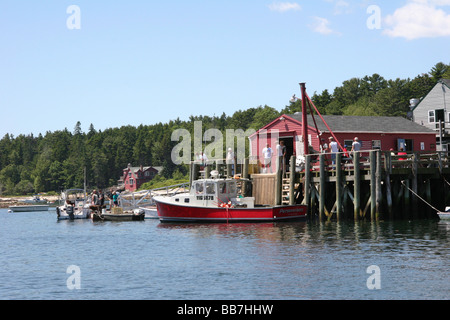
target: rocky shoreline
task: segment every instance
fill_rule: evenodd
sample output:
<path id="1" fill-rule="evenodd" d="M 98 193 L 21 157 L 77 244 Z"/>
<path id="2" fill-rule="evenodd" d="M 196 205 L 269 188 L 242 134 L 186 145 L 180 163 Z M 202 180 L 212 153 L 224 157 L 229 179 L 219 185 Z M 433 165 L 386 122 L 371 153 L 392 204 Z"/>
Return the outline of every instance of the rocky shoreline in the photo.
<path id="1" fill-rule="evenodd" d="M 20 205 L 26 205 L 28 204 L 23 201 L 30 199 L 30 197 L 0 197 L 0 208 L 8 208 L 9 206 Z M 57 196 L 45 196 L 42 198 L 47 200 L 49 204 L 51 204 L 58 200 L 60 198 Z"/>

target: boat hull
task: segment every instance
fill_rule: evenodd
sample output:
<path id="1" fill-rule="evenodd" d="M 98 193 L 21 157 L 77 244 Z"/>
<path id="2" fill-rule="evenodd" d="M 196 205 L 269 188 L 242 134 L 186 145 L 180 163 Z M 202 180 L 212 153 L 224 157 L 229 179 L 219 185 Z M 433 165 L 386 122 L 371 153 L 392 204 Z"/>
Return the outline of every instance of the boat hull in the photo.
<path id="1" fill-rule="evenodd" d="M 446 220 L 450 220 L 450 212 L 438 212 L 438 215 L 440 219 Z"/>
<path id="2" fill-rule="evenodd" d="M 68 212 L 64 209 L 62 209 L 59 207 L 56 208 L 57 218 L 59 220 L 70 220 L 89 219 L 90 217 L 90 211 L 88 208 L 84 208 L 77 210 L 72 211 L 74 212 Z"/>
<path id="3" fill-rule="evenodd" d="M 156 201 L 158 213 L 161 222 L 254 222 L 287 221 L 305 219 L 307 212 L 307 206 L 303 205 L 280 206 L 270 207 L 240 208 L 205 207 L 186 206 L 169 203 L 161 201 Z"/>
<path id="4" fill-rule="evenodd" d="M 142 212 L 137 214 L 135 213 L 112 214 L 103 214 L 105 213 L 100 214 L 94 213 L 96 214 L 92 214 L 92 217 L 93 221 L 143 221 L 145 218 L 145 213 Z"/>
<path id="5" fill-rule="evenodd" d="M 49 210 L 49 206 L 47 205 L 26 205 L 24 206 L 10 206 L 9 209 L 10 210 L 13 212 L 30 212 L 43 211 L 47 211 Z"/>

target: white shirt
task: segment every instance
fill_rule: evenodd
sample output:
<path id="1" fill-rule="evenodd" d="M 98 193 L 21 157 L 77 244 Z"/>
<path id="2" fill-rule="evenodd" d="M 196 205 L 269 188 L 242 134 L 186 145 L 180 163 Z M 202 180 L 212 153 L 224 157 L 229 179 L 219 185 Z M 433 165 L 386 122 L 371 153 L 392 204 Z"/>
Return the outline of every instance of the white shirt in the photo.
<path id="1" fill-rule="evenodd" d="M 228 151 L 226 159 L 227 164 L 234 164 L 234 152 L 232 151 Z"/>
<path id="2" fill-rule="evenodd" d="M 353 151 L 360 151 L 361 147 L 361 143 L 358 141 L 354 141 L 352 144 Z"/>
<path id="3" fill-rule="evenodd" d="M 267 159 L 272 157 L 272 149 L 269 147 L 265 147 L 262 151 L 264 158 L 266 158 Z"/>
<path id="4" fill-rule="evenodd" d="M 332 141 L 331 143 L 330 141 L 330 146 L 331 152 L 335 153 L 339 152 L 339 150 L 338 145 L 336 141 Z"/>

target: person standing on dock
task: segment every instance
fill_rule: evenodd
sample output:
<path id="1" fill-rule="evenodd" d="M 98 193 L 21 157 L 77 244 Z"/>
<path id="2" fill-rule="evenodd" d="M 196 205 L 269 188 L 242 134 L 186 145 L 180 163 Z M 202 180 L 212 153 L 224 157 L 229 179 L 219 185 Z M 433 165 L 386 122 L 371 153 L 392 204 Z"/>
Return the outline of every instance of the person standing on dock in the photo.
<path id="1" fill-rule="evenodd" d="M 333 140 L 335 139 L 333 137 L 329 137 L 329 141 L 330 141 L 329 145 L 329 149 L 331 153 L 332 164 L 335 165 L 336 163 L 336 153 L 339 152 L 339 148 L 337 142 Z"/>
<path id="2" fill-rule="evenodd" d="M 284 143 L 284 140 L 281 140 L 279 144 L 277 146 L 277 155 L 280 159 L 280 163 L 282 167 L 282 172 L 283 176 L 284 176 L 286 169 L 286 147 Z"/>
<path id="3" fill-rule="evenodd" d="M 361 149 L 361 143 L 359 142 L 359 138 L 357 137 L 355 137 L 353 143 L 352 142 L 352 147 L 351 151 L 353 152 L 362 150 Z"/>
<path id="4" fill-rule="evenodd" d="M 270 173 L 272 173 L 271 162 L 273 152 L 268 143 L 267 143 L 265 148 L 262 150 L 264 162 L 264 173 L 267 173 L 267 168 L 270 168 Z"/>
<path id="5" fill-rule="evenodd" d="M 234 177 L 235 171 L 234 172 L 235 161 L 235 155 L 233 151 L 232 152 L 232 148 L 228 148 L 226 159 L 226 163 L 227 165 L 231 165 L 231 173 Z"/>

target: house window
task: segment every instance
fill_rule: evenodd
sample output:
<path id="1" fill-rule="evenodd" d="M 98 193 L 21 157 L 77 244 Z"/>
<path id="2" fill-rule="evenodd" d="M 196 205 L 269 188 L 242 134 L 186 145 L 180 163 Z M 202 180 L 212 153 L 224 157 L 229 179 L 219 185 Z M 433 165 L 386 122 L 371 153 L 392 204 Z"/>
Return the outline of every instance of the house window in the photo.
<path id="1" fill-rule="evenodd" d="M 381 140 L 372 140 L 372 149 L 375 150 L 381 150 Z"/>
<path id="2" fill-rule="evenodd" d="M 129 184 L 132 185 L 134 184 L 134 180 L 133 179 L 129 179 Z"/>
<path id="3" fill-rule="evenodd" d="M 429 123 L 436 123 L 440 121 L 445 122 L 445 114 L 444 109 L 439 109 L 435 110 L 430 110 L 428 113 L 428 119 Z"/>
<path id="4" fill-rule="evenodd" d="M 344 148 L 348 149 L 346 150 L 349 151 L 352 149 L 353 140 L 344 140 Z"/>
<path id="5" fill-rule="evenodd" d="M 145 177 L 146 177 L 150 176 L 150 172 L 148 171 L 145 172 Z"/>
<path id="6" fill-rule="evenodd" d="M 430 110 L 428 113 L 428 122 L 430 123 L 434 123 L 435 121 L 435 112 L 434 110 Z"/>

